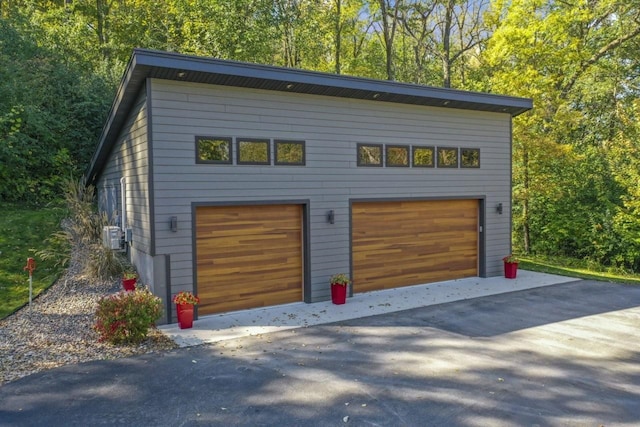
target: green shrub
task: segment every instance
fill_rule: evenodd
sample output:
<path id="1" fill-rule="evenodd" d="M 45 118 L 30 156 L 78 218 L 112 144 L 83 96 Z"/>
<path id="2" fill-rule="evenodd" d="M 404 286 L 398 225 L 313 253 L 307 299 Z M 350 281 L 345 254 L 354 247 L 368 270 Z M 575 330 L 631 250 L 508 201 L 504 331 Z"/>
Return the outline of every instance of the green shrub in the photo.
<path id="1" fill-rule="evenodd" d="M 147 336 L 149 328 L 155 326 L 155 322 L 162 316 L 162 304 L 161 299 L 153 295 L 147 288 L 140 287 L 133 291 L 123 291 L 103 297 L 99 300 L 96 312 L 96 321 L 94 328 L 100 335 L 100 341 L 107 341 L 113 344 L 136 344 L 142 342 Z"/>

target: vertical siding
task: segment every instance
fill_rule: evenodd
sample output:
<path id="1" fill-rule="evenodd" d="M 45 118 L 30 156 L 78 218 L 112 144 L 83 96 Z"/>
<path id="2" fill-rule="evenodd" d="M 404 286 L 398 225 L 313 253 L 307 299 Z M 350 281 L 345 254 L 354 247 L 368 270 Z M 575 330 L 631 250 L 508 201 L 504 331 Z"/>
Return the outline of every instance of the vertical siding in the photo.
<path id="1" fill-rule="evenodd" d="M 310 229 L 312 301 L 326 299 L 329 294 L 328 277 L 337 272 L 348 272 L 350 265 L 349 201 L 366 198 L 484 197 L 486 204 L 486 271 L 489 276 L 500 274 L 500 260 L 510 248 L 510 115 L 503 114 L 406 105 L 254 90 L 158 80 L 152 80 L 154 165 L 154 202 L 157 254 L 171 254 L 171 275 L 172 292 L 192 288 L 193 278 L 191 203 L 305 200 L 310 200 Z M 306 167 L 195 164 L 195 135 L 305 140 L 306 144 Z M 359 143 L 450 146 L 481 148 L 481 169 L 398 168 L 366 168 L 356 166 L 356 147 Z M 178 232 L 171 232 L 168 225 L 170 216 L 178 216 Z M 325 215 L 328 210 L 335 210 L 335 224 L 327 224 Z M 503 203 L 505 213 L 499 216 L 494 208 L 499 203 Z"/>
<path id="2" fill-rule="evenodd" d="M 151 245 L 150 234 L 150 198 L 148 177 L 149 173 L 149 161 L 147 127 L 147 103 L 146 94 L 143 88 L 130 114 L 127 121 L 121 130 L 120 134 L 97 184 L 99 200 L 106 200 L 105 193 L 110 192 L 117 192 L 117 210 L 121 213 L 121 200 L 120 181 L 122 177 L 126 178 L 126 206 L 127 226 L 133 230 L 133 242 L 131 248 L 131 256 L 139 271 L 145 283 L 151 282 L 152 278 L 146 271 L 152 271 L 149 258 Z"/>

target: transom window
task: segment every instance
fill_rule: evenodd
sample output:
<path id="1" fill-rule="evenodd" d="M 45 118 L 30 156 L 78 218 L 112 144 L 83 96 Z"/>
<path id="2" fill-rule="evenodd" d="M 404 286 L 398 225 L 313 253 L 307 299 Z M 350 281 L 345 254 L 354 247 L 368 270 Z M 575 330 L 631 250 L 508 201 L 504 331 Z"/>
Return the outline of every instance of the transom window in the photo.
<path id="1" fill-rule="evenodd" d="M 231 153 L 232 139 L 223 137 L 196 137 L 196 152 L 197 154 L 196 163 L 208 163 L 231 164 Z"/>
<path id="2" fill-rule="evenodd" d="M 402 146 L 386 145 L 386 166 L 391 167 L 409 167 L 409 146 Z"/>
<path id="3" fill-rule="evenodd" d="M 305 165 L 306 160 L 305 157 L 305 145 L 304 141 L 292 141 L 274 140 L 275 150 L 275 165 Z"/>
<path id="4" fill-rule="evenodd" d="M 461 167 L 466 168 L 480 168 L 480 149 L 461 148 Z"/>
<path id="5" fill-rule="evenodd" d="M 237 139 L 237 164 L 267 165 L 271 164 L 270 153 L 270 141 L 267 139 Z"/>
<path id="6" fill-rule="evenodd" d="M 412 162 L 414 167 L 434 167 L 435 165 L 434 159 L 435 155 L 434 147 L 430 147 L 412 146 Z"/>
<path id="7" fill-rule="evenodd" d="M 357 144 L 357 151 L 358 155 L 357 162 L 358 166 L 369 166 L 380 167 L 382 166 L 383 146 L 382 144 Z"/>
<path id="8" fill-rule="evenodd" d="M 447 168 L 458 168 L 458 148 L 442 147 L 438 147 L 437 152 L 437 163 L 438 167 Z"/>

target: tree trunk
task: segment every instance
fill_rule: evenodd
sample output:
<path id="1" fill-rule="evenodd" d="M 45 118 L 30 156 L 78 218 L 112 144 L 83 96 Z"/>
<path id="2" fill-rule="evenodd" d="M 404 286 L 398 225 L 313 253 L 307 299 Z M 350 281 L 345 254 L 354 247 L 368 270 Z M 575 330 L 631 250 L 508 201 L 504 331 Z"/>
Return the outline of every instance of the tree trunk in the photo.
<path id="1" fill-rule="evenodd" d="M 104 0 L 96 0 L 96 17 L 97 23 L 96 30 L 99 44 L 102 55 L 104 59 L 108 59 L 109 53 L 107 46 L 108 40 L 107 29 L 108 25 L 107 22 L 108 10 L 108 6 Z"/>
<path id="2" fill-rule="evenodd" d="M 529 154 L 525 146 L 523 149 L 523 168 L 524 174 L 523 178 L 524 196 L 522 203 L 523 209 L 523 247 L 525 255 L 530 253 L 530 227 L 529 220 L 530 222 L 529 214 L 530 210 L 529 205 L 529 188 L 530 184 L 529 167 Z"/>
<path id="3" fill-rule="evenodd" d="M 335 74 L 341 74 L 341 48 L 342 30 L 342 26 L 341 22 L 342 18 L 342 0 L 336 0 L 336 15 L 335 38 Z"/>
<path id="4" fill-rule="evenodd" d="M 442 54 L 443 72 L 443 87 L 447 88 L 451 88 L 451 70 L 452 66 L 451 53 L 451 36 L 453 15 L 455 3 L 454 0 L 449 0 L 446 7 L 443 37 L 443 50 Z"/>
<path id="5" fill-rule="evenodd" d="M 380 0 L 379 2 L 381 10 L 381 15 L 383 30 L 383 36 L 385 45 L 386 61 L 386 67 L 387 79 L 391 81 L 395 80 L 395 66 L 393 58 L 393 48 L 398 20 L 399 11 L 402 6 L 402 0 L 397 0 L 393 12 L 390 10 L 392 6 L 386 2 L 389 0 Z"/>

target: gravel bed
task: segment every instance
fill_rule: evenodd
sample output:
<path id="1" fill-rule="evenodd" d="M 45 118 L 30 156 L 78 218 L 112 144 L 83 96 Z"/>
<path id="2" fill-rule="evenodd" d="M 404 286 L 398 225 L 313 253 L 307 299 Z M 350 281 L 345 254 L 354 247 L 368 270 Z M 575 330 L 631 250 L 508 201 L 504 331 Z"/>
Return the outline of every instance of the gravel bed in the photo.
<path id="1" fill-rule="evenodd" d="M 56 283 L 32 302 L 31 309 L 28 305 L 6 318 L 0 321 L 0 385 L 45 370 L 64 365 L 96 360 L 119 358 L 148 353 L 166 351 L 178 347 L 173 341 L 156 329 L 151 330 L 148 339 L 139 345 L 117 346 L 97 341 L 100 336 L 92 329 L 97 301 L 101 296 L 121 290 L 120 281 L 99 282 L 88 280 L 77 272 L 79 266 L 71 265 Z"/>

